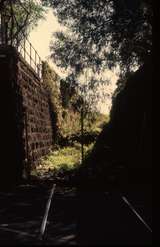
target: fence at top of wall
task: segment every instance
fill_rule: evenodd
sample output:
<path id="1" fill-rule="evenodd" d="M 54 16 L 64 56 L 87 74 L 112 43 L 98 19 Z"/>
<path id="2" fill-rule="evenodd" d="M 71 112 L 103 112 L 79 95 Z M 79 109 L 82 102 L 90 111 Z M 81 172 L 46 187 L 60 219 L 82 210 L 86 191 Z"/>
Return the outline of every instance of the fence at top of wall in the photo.
<path id="1" fill-rule="evenodd" d="M 28 39 L 25 31 L 24 28 L 25 23 L 21 23 L 17 20 L 17 17 L 15 12 L 14 11 L 13 1 L 11 0 L 6 0 L 2 6 L 0 6 L 0 45 L 3 46 L 10 46 L 15 47 L 18 52 L 30 66 L 41 80 L 42 78 L 42 61 L 38 53 L 31 43 Z M 24 16 L 26 13 L 26 19 L 28 14 L 29 14 L 27 9 L 23 6 L 20 0 L 17 0 L 18 4 L 19 4 L 18 7 L 21 8 L 21 11 L 24 11 Z M 24 22 L 25 22 L 25 18 L 24 17 Z"/>
<path id="2" fill-rule="evenodd" d="M 24 38 L 23 42 L 19 45 L 17 49 L 18 51 L 29 65 L 31 66 L 39 77 L 41 80 L 42 78 L 42 61 L 39 55 L 35 49 L 27 38 Z"/>

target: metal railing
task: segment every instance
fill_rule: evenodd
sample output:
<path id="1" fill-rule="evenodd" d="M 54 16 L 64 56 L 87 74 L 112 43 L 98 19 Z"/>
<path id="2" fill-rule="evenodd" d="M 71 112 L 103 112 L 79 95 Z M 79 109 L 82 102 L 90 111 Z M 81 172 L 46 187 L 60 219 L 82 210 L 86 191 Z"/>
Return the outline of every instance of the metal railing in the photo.
<path id="1" fill-rule="evenodd" d="M 18 51 L 24 59 L 36 73 L 41 79 L 42 77 L 42 61 L 38 53 L 30 42 L 27 38 L 24 38 L 24 39 L 20 44 L 18 47 L 16 47 Z"/>
<path id="2" fill-rule="evenodd" d="M 24 37 L 22 41 L 18 44 L 18 42 L 9 42 L 5 43 L 0 41 L 0 45 L 5 46 L 10 46 L 14 47 L 23 58 L 30 66 L 35 72 L 39 77 L 41 80 L 42 76 L 42 60 L 38 53 L 31 43 L 28 39 L 29 38 Z"/>

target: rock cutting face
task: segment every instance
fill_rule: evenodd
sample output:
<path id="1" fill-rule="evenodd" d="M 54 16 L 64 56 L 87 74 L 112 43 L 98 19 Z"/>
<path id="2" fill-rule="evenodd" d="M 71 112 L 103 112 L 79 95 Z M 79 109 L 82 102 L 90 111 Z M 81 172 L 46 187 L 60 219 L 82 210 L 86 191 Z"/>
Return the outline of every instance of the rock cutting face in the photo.
<path id="1" fill-rule="evenodd" d="M 152 135 L 151 120 L 152 98 L 151 94 L 152 76 L 152 64 L 150 62 L 142 67 L 129 78 L 124 89 L 118 94 L 113 104 L 109 123 L 104 128 L 98 139 L 93 151 L 86 163 L 86 167 L 89 166 L 98 174 L 99 172 L 97 183 L 101 182 L 103 176 L 104 183 L 107 180 L 107 176 L 112 173 L 116 167 L 123 166 L 127 181 L 131 183 L 144 183 L 151 183 L 152 152 Z"/>

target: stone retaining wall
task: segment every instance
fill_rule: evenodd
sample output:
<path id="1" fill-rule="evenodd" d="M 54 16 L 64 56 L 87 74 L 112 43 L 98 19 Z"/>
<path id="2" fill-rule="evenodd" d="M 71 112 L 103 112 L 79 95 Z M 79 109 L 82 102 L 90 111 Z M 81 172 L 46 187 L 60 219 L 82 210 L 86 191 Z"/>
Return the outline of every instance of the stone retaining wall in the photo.
<path id="1" fill-rule="evenodd" d="M 4 115 L 4 126 L 11 129 L 10 130 L 3 140 L 5 143 L 4 151 L 8 150 L 8 154 L 10 154 L 10 149 L 12 149 L 11 155 L 15 164 L 9 164 L 7 163 L 8 169 L 4 169 L 1 174 L 4 179 L 3 172 L 5 177 L 9 168 L 10 171 L 10 165 L 12 167 L 10 177 L 21 177 L 24 169 L 29 172 L 31 166 L 35 166 L 40 158 L 48 153 L 53 146 L 53 139 L 54 135 L 52 126 L 53 126 L 51 118 L 49 103 L 49 97 L 47 92 L 44 87 L 43 82 L 34 71 L 17 52 L 14 48 L 10 47 L 5 48 L 0 46 L 0 83 L 5 85 L 3 92 L 1 92 L 5 97 L 9 107 L 3 109 Z M 5 107 L 5 101 L 3 107 L 1 104 L 1 108 Z"/>

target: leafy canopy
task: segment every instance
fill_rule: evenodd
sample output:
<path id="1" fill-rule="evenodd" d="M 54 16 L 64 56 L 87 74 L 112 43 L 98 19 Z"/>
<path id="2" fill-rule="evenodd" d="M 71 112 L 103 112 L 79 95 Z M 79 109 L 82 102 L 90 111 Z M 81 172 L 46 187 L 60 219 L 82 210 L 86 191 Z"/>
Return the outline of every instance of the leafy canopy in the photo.
<path id="1" fill-rule="evenodd" d="M 68 66 L 77 73 L 81 71 L 86 67 L 90 67 L 96 70 L 104 68 L 114 68 L 118 63 L 124 71 L 132 70 L 133 66 L 143 64 L 146 58 L 151 54 L 152 46 L 152 6 L 150 0 L 86 0 L 49 0 L 51 1 L 44 0 L 43 2 L 53 7 L 54 12 L 57 16 L 60 23 L 67 27 L 70 32 L 66 33 L 62 32 L 56 34 L 56 40 L 51 47 L 52 49 L 52 56 L 59 66 L 65 67 Z"/>
<path id="2" fill-rule="evenodd" d="M 93 101 L 97 101 L 94 97 L 100 98 L 97 94 L 97 86 L 105 82 L 101 79 L 97 79 L 97 73 L 99 74 L 106 69 L 112 69 L 118 66 L 120 67 L 120 79 L 119 84 L 121 88 L 127 74 L 129 74 L 134 71 L 135 67 L 142 65 L 152 52 L 152 19 L 153 15 L 151 1 L 147 0 L 85 0 L 43 0 L 43 3 L 53 8 L 53 12 L 57 16 L 59 21 L 66 29 L 61 32 L 57 32 L 51 46 L 52 58 L 57 65 L 68 70 L 70 73 L 66 81 L 76 87 L 80 86 L 79 82 L 79 78 L 82 74 L 84 75 L 86 70 L 91 70 L 93 76 L 89 79 L 84 79 L 86 83 L 85 87 L 81 87 L 81 91 L 91 92 L 92 95 L 87 96 L 91 101 L 91 105 L 93 105 Z"/>

